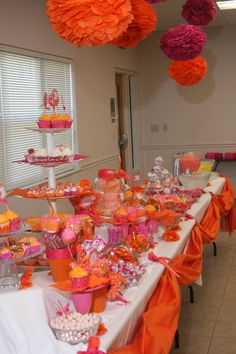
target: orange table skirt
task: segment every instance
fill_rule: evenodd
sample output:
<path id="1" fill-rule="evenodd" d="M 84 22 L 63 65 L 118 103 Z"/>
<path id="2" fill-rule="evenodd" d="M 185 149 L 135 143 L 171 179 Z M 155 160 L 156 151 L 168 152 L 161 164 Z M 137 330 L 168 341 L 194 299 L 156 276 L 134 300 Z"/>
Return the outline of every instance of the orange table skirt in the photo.
<path id="1" fill-rule="evenodd" d="M 142 323 L 139 330 L 132 343 L 121 348 L 110 351 L 109 354 L 168 354 L 172 345 L 175 333 L 178 327 L 178 322 L 181 301 L 180 297 L 179 284 L 189 285 L 198 279 L 202 272 L 203 244 L 214 242 L 220 229 L 222 215 L 225 219 L 226 230 L 231 234 L 236 228 L 236 213 L 234 203 L 234 193 L 232 185 L 227 178 L 224 187 L 219 197 L 212 195 L 212 200 L 206 211 L 201 223 L 195 225 L 191 233 L 190 239 L 185 253 L 178 256 L 171 262 L 171 266 L 180 277 L 178 278 L 172 273 L 166 270 L 160 280 L 154 293 L 149 301 L 147 308 L 142 317 Z"/>

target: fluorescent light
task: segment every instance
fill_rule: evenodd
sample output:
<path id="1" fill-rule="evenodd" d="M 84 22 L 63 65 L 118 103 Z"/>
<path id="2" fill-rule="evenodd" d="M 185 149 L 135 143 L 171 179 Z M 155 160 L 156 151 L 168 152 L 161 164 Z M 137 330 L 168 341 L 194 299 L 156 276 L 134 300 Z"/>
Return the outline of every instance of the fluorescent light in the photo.
<path id="1" fill-rule="evenodd" d="M 217 1 L 217 4 L 220 10 L 223 10 L 236 9 L 236 0 L 227 0 L 225 1 Z"/>

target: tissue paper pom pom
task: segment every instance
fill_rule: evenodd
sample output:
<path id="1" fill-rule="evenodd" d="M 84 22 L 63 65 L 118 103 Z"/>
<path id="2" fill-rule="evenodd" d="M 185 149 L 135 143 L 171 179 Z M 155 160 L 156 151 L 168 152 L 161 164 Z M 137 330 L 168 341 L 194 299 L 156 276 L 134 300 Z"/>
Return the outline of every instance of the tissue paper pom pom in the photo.
<path id="1" fill-rule="evenodd" d="M 64 39 L 77 46 L 99 46 L 107 44 L 122 34 L 127 29 L 133 18 L 130 0 L 51 0 L 47 0 L 47 14 L 50 18 L 50 23 L 53 29 Z"/>
<path id="2" fill-rule="evenodd" d="M 208 25 L 213 19 L 216 15 L 216 6 L 214 1 L 212 0 L 187 0 L 183 7 L 182 11 L 182 15 L 187 22 L 192 25 Z"/>
<path id="3" fill-rule="evenodd" d="M 154 4 L 164 2 L 167 0 L 147 0 L 149 3 Z"/>
<path id="4" fill-rule="evenodd" d="M 206 35 L 203 30 L 199 27 L 186 24 L 188 25 L 181 25 L 177 27 L 171 29 L 166 32 L 162 37 L 160 41 L 160 46 L 163 52 L 169 59 L 176 60 L 187 60 L 192 59 L 198 56 L 201 52 L 206 42 Z"/>
<path id="5" fill-rule="evenodd" d="M 145 0 L 131 0 L 132 10 L 133 16 L 134 16 L 133 20 L 128 27 L 128 29 L 118 38 L 111 43 L 123 48 L 131 47 L 135 47 L 136 45 L 153 31 L 155 30 L 157 23 L 157 13 L 149 3 Z"/>
<path id="6" fill-rule="evenodd" d="M 172 62 L 169 66 L 168 72 L 171 77 L 175 80 L 177 84 L 184 86 L 191 86 L 198 83 L 200 80 L 204 79 L 207 72 L 207 63 L 205 59 L 201 56 L 199 56 L 196 58 L 191 60 L 181 61 L 176 61 Z"/>

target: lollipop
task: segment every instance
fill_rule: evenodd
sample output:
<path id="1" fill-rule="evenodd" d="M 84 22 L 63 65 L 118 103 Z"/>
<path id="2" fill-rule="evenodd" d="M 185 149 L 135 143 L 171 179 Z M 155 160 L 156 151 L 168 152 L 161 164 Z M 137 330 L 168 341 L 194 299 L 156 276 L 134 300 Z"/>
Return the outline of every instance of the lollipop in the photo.
<path id="1" fill-rule="evenodd" d="M 71 228 L 65 228 L 62 233 L 62 238 L 63 240 L 66 244 L 71 257 L 73 260 L 73 256 L 71 252 L 70 245 L 74 242 L 76 241 L 76 236 L 75 231 Z"/>
<path id="2" fill-rule="evenodd" d="M 65 228 L 62 233 L 62 238 L 67 245 L 69 245 L 76 241 L 76 236 L 75 231 L 71 228 Z"/>

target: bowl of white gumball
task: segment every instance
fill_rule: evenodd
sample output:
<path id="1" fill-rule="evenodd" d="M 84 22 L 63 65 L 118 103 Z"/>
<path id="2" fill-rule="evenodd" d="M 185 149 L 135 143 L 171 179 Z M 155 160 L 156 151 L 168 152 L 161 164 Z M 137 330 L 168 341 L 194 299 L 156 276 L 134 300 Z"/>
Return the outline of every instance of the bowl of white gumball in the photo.
<path id="1" fill-rule="evenodd" d="M 72 313 L 65 314 L 49 320 L 49 324 L 53 332 L 57 339 L 64 341 L 70 344 L 77 344 L 81 342 L 87 342 L 90 336 L 95 336 L 98 330 L 99 325 L 101 322 L 101 318 L 98 314 L 94 313 L 82 314 L 75 312 L 70 312 Z"/>

